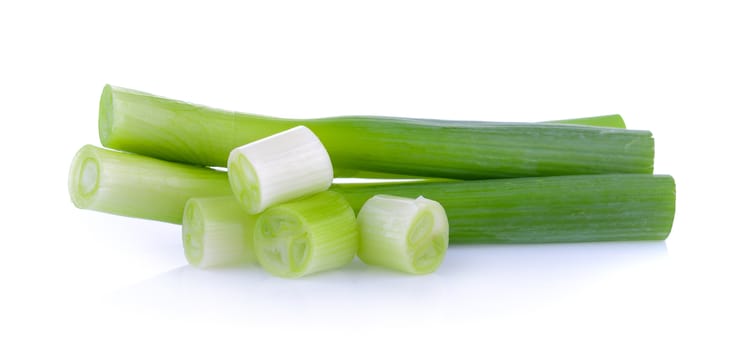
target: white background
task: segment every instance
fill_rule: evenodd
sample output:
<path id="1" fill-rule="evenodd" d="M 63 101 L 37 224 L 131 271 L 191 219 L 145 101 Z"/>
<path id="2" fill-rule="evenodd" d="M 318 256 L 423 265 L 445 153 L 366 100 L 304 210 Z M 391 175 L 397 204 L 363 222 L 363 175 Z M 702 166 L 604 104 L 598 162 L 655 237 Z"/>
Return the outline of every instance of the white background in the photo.
<path id="1" fill-rule="evenodd" d="M 2 247 L 0 255 L 0 348 L 183 348 L 337 346 L 345 348 L 441 346 L 459 348 L 475 344 L 488 348 L 740 348 L 741 304 L 737 159 L 741 88 L 741 13 L 731 1 L 545 2 L 520 1 L 507 4 L 464 2 L 317 2 L 223 3 L 147 2 L 16 1 L 0 3 L 0 137 L 2 157 Z M 79 146 L 97 143 L 97 100 L 105 82 L 220 108 L 280 116 L 309 117 L 355 114 L 508 121 L 532 121 L 621 113 L 631 128 L 652 130 L 656 139 L 656 172 L 674 175 L 678 188 L 675 226 L 667 242 L 452 247 L 439 272 L 418 278 L 354 264 L 343 270 L 294 281 L 274 278 L 257 268 L 203 271 L 188 267 L 180 249 L 180 227 L 74 209 L 66 190 L 68 165 Z"/>

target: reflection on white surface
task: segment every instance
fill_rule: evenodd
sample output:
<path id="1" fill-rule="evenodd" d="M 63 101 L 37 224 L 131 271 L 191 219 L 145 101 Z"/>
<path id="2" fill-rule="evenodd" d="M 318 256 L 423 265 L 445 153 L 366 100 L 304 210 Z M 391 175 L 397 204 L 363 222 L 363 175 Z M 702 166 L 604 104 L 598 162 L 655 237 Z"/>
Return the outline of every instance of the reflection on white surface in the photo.
<path id="1" fill-rule="evenodd" d="M 112 306 L 133 312 L 168 318 L 172 317 L 268 323 L 279 321 L 283 324 L 292 322 L 305 323 L 307 319 L 320 323 L 352 318 L 358 323 L 357 316 L 362 315 L 360 322 L 405 322 L 404 314 L 417 321 L 421 319 L 431 322 L 476 317 L 484 320 L 493 315 L 522 314 L 553 304 L 573 294 L 577 294 L 617 272 L 652 263 L 667 256 L 665 242 L 620 242 L 611 243 L 524 245 L 455 246 L 450 248 L 446 260 L 436 273 L 424 276 L 411 276 L 364 265 L 358 259 L 343 269 L 294 280 L 275 278 L 256 266 L 227 269 L 199 270 L 186 265 L 113 293 L 109 301 Z M 388 315 L 395 315 L 393 320 L 384 319 Z"/>

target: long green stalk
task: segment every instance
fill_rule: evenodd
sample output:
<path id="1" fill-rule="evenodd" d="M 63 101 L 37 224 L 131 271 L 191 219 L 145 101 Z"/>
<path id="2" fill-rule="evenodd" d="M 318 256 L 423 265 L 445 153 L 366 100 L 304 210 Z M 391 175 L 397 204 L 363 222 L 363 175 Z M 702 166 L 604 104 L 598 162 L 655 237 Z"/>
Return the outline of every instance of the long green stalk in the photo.
<path id="1" fill-rule="evenodd" d="M 401 174 L 396 174 L 354 169 L 334 168 L 335 177 L 346 178 L 384 179 L 405 180 L 443 181 L 448 179 L 438 178 L 420 178 L 420 176 Z M 582 125 L 586 126 L 607 127 L 625 129 L 626 125 L 622 117 L 617 113 L 612 115 L 567 119 L 548 121 L 542 123 Z"/>
<path id="2" fill-rule="evenodd" d="M 103 149 L 90 145 L 86 145 L 80 149 L 73 159 L 69 175 L 68 189 L 73 203 L 79 208 L 88 209 L 120 215 L 181 224 L 185 204 L 188 199 L 195 197 L 230 195 L 231 191 L 226 173 L 206 168 L 169 162 L 138 155 Z"/>
<path id="3" fill-rule="evenodd" d="M 422 196 L 440 202 L 448 214 L 451 243 L 528 243 L 665 239 L 670 232 L 674 215 L 675 187 L 673 178 L 665 175 L 625 174 L 614 174 L 490 180 L 358 185 L 333 185 L 332 190 L 342 193 L 357 212 L 372 195 L 387 194 L 408 197 Z M 115 214 L 180 223 L 184 205 L 188 198 L 225 195 L 231 192 L 226 174 L 220 171 L 177 164 L 134 155 L 85 146 L 75 158 L 70 175 L 70 194 L 76 206 Z"/>
<path id="4" fill-rule="evenodd" d="M 106 86 L 100 99 L 99 131 L 102 144 L 108 147 L 168 160 L 201 165 L 225 166 L 231 149 L 299 125 L 307 126 L 316 134 L 327 149 L 337 168 L 419 176 L 466 179 L 613 173 L 651 173 L 653 169 L 654 141 L 650 132 L 574 125 L 543 123 L 504 123 L 413 119 L 359 116 L 302 120 L 274 118 L 219 110 L 163 98 L 136 91 Z"/>
<path id="5" fill-rule="evenodd" d="M 647 240 L 664 240 L 671 231 L 675 208 L 675 184 L 673 178 L 666 175 L 617 174 L 613 175 L 591 175 L 448 182 L 415 183 L 384 185 L 334 185 L 333 190 L 342 193 L 357 212 L 369 198 L 377 194 L 387 194 L 408 197 L 422 196 L 439 202 L 445 209 L 450 224 L 450 243 L 530 243 Z"/>

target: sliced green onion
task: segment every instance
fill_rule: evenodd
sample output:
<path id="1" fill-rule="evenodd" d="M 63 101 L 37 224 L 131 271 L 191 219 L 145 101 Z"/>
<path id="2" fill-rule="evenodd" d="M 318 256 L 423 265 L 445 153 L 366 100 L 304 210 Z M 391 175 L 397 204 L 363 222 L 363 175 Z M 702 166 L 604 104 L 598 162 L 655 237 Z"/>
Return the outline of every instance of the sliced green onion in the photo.
<path id="1" fill-rule="evenodd" d="M 238 265 L 257 261 L 253 246 L 253 231 L 257 217 L 244 212 L 239 204 L 231 194 L 227 196 L 196 198 L 189 199 L 185 206 L 182 225 L 182 239 L 186 258 L 189 264 L 201 268 Z"/>
<path id="2" fill-rule="evenodd" d="M 333 171 L 331 162 L 326 150 L 314 133 L 303 125 L 285 131 L 234 149 L 230 155 L 228 165 L 229 180 L 233 191 L 245 211 L 251 214 L 258 214 L 270 206 L 327 190 L 332 183 Z"/>
<path id="3" fill-rule="evenodd" d="M 231 193 L 226 173 L 205 168 L 168 162 L 138 155 L 103 149 L 87 144 L 79 150 L 73 159 L 69 174 L 68 188 L 72 201 L 78 208 L 95 210 L 125 216 L 175 223 L 182 223 L 184 205 L 190 197 L 218 196 L 227 195 Z"/>
<path id="4" fill-rule="evenodd" d="M 347 201 L 338 193 L 327 191 L 309 197 L 271 207 L 259 216 L 256 224 L 254 240 L 256 253 L 261 266 L 272 274 L 283 277 L 293 278 L 341 267 L 353 260 L 358 248 L 358 236 L 357 225 L 354 213 Z"/>
<path id="5" fill-rule="evenodd" d="M 468 179 L 614 173 L 653 173 L 654 141 L 650 132 L 574 125 L 543 123 L 505 123 L 433 120 L 359 116 L 301 120 L 283 119 L 224 111 L 159 97 L 131 90 L 106 86 L 101 97 L 99 127 L 101 142 L 105 146 L 163 159 L 209 166 L 226 166 L 229 153 L 232 149 L 298 125 L 305 125 L 315 133 L 327 149 L 334 165 L 339 168 L 430 177 Z"/>
<path id="6" fill-rule="evenodd" d="M 357 212 L 369 198 L 377 194 L 387 194 L 408 197 L 422 196 L 439 202 L 445 209 L 450 224 L 450 243 L 534 243 L 645 240 L 664 240 L 671 231 L 675 210 L 675 184 L 673 178 L 667 175 L 613 174 L 467 181 L 394 184 L 336 185 L 331 189 L 343 194 Z"/>
<path id="7" fill-rule="evenodd" d="M 448 245 L 448 223 L 445 211 L 439 203 L 420 197 L 414 199 L 384 195 L 377 195 L 367 200 L 358 214 L 358 225 L 360 233 L 360 243 L 358 255 L 363 262 L 370 265 L 377 265 L 414 274 L 423 274 L 435 271 L 442 262 Z"/>

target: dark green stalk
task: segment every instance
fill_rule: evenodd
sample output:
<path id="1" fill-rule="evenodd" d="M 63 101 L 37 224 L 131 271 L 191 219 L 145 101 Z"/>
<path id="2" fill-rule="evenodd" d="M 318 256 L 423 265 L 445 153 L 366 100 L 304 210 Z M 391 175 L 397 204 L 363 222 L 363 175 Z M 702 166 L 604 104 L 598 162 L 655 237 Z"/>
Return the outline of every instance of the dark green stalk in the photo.
<path id="1" fill-rule="evenodd" d="M 422 196 L 440 202 L 448 215 L 451 243 L 534 243 L 645 240 L 664 240 L 671 231 L 675 207 L 675 186 L 673 177 L 636 174 L 619 174 L 615 175 L 592 175 L 469 181 L 396 184 L 386 185 L 334 185 L 333 190 L 342 193 L 357 212 L 368 199 L 377 194 L 384 194 L 408 197 Z"/>

